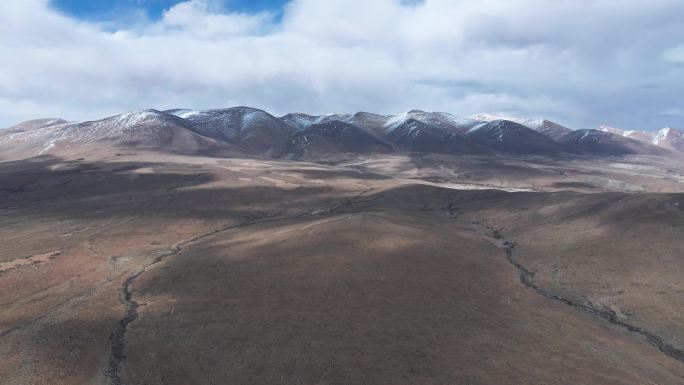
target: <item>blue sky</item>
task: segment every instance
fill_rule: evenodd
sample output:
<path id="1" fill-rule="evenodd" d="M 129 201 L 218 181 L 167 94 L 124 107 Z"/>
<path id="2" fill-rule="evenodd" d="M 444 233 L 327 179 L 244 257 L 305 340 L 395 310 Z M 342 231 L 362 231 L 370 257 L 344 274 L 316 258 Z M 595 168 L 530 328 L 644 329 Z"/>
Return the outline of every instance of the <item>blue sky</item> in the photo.
<path id="1" fill-rule="evenodd" d="M 131 13 L 135 11 L 143 10 L 151 20 L 155 20 L 159 19 L 164 11 L 183 1 L 184 0 L 51 0 L 52 6 L 60 11 L 77 18 L 87 20 L 106 20 L 118 13 Z M 267 10 L 267 11 L 280 12 L 287 0 L 224 0 L 220 2 L 227 11 L 252 13 Z"/>

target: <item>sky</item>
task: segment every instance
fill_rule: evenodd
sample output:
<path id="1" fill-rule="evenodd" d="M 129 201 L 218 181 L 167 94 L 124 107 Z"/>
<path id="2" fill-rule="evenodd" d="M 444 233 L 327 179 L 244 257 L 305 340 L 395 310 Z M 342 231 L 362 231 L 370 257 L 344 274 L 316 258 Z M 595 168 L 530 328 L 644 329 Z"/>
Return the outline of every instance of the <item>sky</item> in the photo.
<path id="1" fill-rule="evenodd" d="M 0 128 L 33 118 L 60 117 L 70 120 L 96 119 L 142 108 L 168 109 L 173 108 L 211 109 L 243 105 L 261 108 L 278 115 L 296 111 L 314 114 L 365 111 L 390 114 L 416 109 L 448 112 L 463 116 L 486 112 L 524 118 L 547 118 L 576 129 L 608 125 L 628 129 L 653 130 L 668 126 L 684 128 L 684 0 L 314 0 L 23 0 L 2 2 L 0 11 Z"/>
<path id="2" fill-rule="evenodd" d="M 162 18 L 165 11 L 184 1 L 182 0 L 54 0 L 51 5 L 57 10 L 76 18 L 94 21 L 106 21 L 112 18 L 116 19 L 117 15 L 142 15 L 151 20 L 158 20 Z M 218 3 L 224 12 L 251 12 L 270 11 L 281 12 L 288 0 L 235 0 Z"/>

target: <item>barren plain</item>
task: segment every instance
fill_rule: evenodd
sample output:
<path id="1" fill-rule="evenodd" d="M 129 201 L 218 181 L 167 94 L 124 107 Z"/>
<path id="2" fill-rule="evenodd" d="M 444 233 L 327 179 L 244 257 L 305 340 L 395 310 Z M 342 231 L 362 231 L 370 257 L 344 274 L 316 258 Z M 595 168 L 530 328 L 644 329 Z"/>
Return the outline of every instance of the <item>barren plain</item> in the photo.
<path id="1" fill-rule="evenodd" d="M 683 293 L 684 170 L 680 161 L 654 157 L 548 159 L 495 156 L 456 156 L 427 154 L 362 156 L 325 164 L 259 158 L 188 156 L 148 151 L 98 152 L 77 155 L 46 155 L 0 162 L 0 371 L 2 384 L 621 384 L 681 384 L 684 377 Z"/>

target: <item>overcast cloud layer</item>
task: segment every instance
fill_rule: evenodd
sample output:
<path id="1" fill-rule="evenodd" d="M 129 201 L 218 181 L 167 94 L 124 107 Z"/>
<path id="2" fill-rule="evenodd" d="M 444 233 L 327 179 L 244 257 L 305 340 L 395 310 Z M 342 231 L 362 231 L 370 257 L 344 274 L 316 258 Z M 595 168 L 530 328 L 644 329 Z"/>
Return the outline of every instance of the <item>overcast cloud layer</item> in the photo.
<path id="1" fill-rule="evenodd" d="M 282 13 L 236 14 L 216 1 L 192 0 L 173 6 L 157 22 L 122 14 L 121 19 L 105 23 L 79 21 L 55 11 L 46 0 L 2 1 L 0 22 L 0 127 L 33 118 L 54 116 L 75 120 L 98 118 L 134 109 L 184 107 L 202 109 L 246 105 L 262 108 L 276 114 L 297 111 L 313 113 L 368 111 L 391 114 L 415 108 L 466 115 L 483 112 L 549 118 L 576 128 L 605 124 L 634 129 L 655 129 L 669 125 L 684 128 L 684 0 L 441 0 L 411 1 L 389 0 L 294 0 Z"/>

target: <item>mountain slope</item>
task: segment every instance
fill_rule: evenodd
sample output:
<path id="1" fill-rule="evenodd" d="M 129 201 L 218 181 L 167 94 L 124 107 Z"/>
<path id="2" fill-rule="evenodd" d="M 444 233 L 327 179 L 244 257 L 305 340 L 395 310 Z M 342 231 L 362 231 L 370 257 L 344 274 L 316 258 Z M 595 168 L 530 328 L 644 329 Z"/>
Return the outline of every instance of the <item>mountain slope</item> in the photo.
<path id="1" fill-rule="evenodd" d="M 65 120 L 60 118 L 44 118 L 42 119 L 38 119 L 26 121 L 11 127 L 7 128 L 5 132 L 19 132 L 48 127 L 69 123 Z"/>
<path id="2" fill-rule="evenodd" d="M 289 113 L 278 119 L 289 127 L 297 131 L 305 129 L 315 124 L 327 123 L 334 121 L 338 121 L 350 123 L 352 115 L 348 114 L 331 114 L 318 116 L 301 113 Z"/>
<path id="3" fill-rule="evenodd" d="M 523 125 L 549 137 L 554 140 L 558 140 L 565 135 L 573 131 L 572 129 L 551 121 L 544 119 L 522 119 L 485 114 L 479 114 L 469 117 L 473 119 L 484 122 L 491 122 L 499 120 L 508 120 Z"/>
<path id="4" fill-rule="evenodd" d="M 669 127 L 662 129 L 655 134 L 653 138 L 652 143 L 658 146 L 678 151 L 684 151 L 684 131 L 679 130 Z"/>
<path id="5" fill-rule="evenodd" d="M 532 129 L 557 141 L 564 136 L 572 132 L 573 130 L 569 128 L 548 120 L 542 119 L 540 120 L 531 120 L 525 121 L 524 125 Z"/>
<path id="6" fill-rule="evenodd" d="M 471 141 L 457 132 L 436 126 L 430 125 L 412 118 L 410 118 L 400 124 L 391 126 L 387 128 L 384 136 L 385 140 L 401 148 L 411 151 L 433 153 L 458 154 L 480 154 L 489 153 L 490 151 Z"/>
<path id="7" fill-rule="evenodd" d="M 526 119 L 522 119 L 509 116 L 497 115 L 491 114 L 481 113 L 473 115 L 468 118 L 481 122 L 491 122 L 501 120 L 511 121 L 519 124 L 523 124 L 530 120 Z"/>
<path id="8" fill-rule="evenodd" d="M 645 142 L 653 143 L 654 139 L 654 133 L 650 132 L 640 131 L 625 131 L 623 136 L 624 136 L 631 139 L 639 140 Z"/>
<path id="9" fill-rule="evenodd" d="M 662 150 L 653 145 L 606 131 L 591 129 L 581 129 L 573 132 L 561 138 L 560 142 L 566 145 L 567 147 L 576 151 L 596 155 L 619 156 L 633 154 L 644 154 L 657 155 L 662 153 Z"/>
<path id="10" fill-rule="evenodd" d="M 296 159 L 317 159 L 332 158 L 345 153 L 365 154 L 378 153 L 390 153 L 394 150 L 391 146 L 362 129 L 351 124 L 339 121 L 330 121 L 330 122 L 315 124 L 303 129 L 291 136 L 282 152 L 281 157 Z"/>
<path id="11" fill-rule="evenodd" d="M 684 151 L 684 132 L 670 127 L 664 128 L 656 132 L 625 130 L 607 126 L 602 126 L 598 129 L 601 131 L 610 133 L 647 143 L 666 149 L 678 151 Z"/>
<path id="12" fill-rule="evenodd" d="M 379 137 L 383 137 L 385 130 L 385 126 L 392 116 L 388 115 L 382 115 L 366 112 L 357 112 L 347 120 L 347 122 L 363 129 Z"/>
<path id="13" fill-rule="evenodd" d="M 239 146 L 253 153 L 271 155 L 279 153 L 285 145 L 289 136 L 294 131 L 276 118 L 264 111 L 247 107 L 236 107 L 225 109 L 202 111 L 193 111 L 181 110 L 175 113 L 190 124 L 193 130 L 205 136 L 221 141 L 225 141 Z"/>
<path id="14" fill-rule="evenodd" d="M 497 120 L 487 123 L 482 123 L 472 128 L 467 132 L 466 137 L 481 145 L 498 151 L 516 154 L 556 155 L 565 152 L 565 148 L 559 143 L 540 133 L 520 124 L 511 121 L 503 120 Z"/>
<path id="15" fill-rule="evenodd" d="M 427 112 L 420 110 L 412 110 L 408 112 L 391 118 L 385 123 L 385 128 L 392 129 L 401 125 L 410 120 L 414 120 L 433 127 L 451 132 L 455 132 L 463 134 L 479 122 L 473 119 L 460 117 L 452 114 L 440 112 Z"/>
<path id="16" fill-rule="evenodd" d="M 335 121 L 339 121 L 352 124 L 367 131 L 379 137 L 383 136 L 385 124 L 393 117 L 388 115 L 382 115 L 366 112 L 358 112 L 352 115 L 348 114 L 331 114 L 319 116 L 309 115 L 301 113 L 291 113 L 279 118 L 283 123 L 297 131 L 310 127 L 311 125 Z"/>
<path id="17" fill-rule="evenodd" d="M 607 126 L 600 126 L 599 129 L 601 131 L 606 132 L 641 141 L 649 143 L 653 143 L 654 137 L 655 136 L 653 132 L 640 131 L 630 130 L 625 130 L 618 128 Z"/>
<path id="18" fill-rule="evenodd" d="M 78 151 L 92 145 L 101 146 L 158 149 L 162 149 L 166 151 L 186 153 L 211 153 L 222 150 L 235 150 L 232 146 L 204 137 L 192 130 L 187 121 L 181 118 L 155 110 L 139 110 L 99 120 L 79 123 L 55 124 L 9 134 L 0 137 L 0 146 L 8 150 L 17 151 L 34 152 L 38 154 L 59 151 Z"/>

